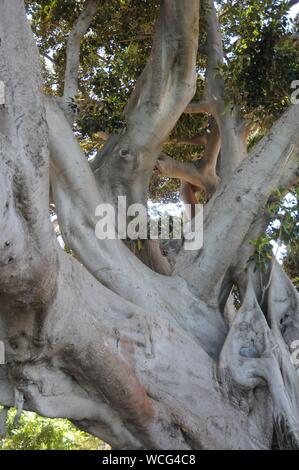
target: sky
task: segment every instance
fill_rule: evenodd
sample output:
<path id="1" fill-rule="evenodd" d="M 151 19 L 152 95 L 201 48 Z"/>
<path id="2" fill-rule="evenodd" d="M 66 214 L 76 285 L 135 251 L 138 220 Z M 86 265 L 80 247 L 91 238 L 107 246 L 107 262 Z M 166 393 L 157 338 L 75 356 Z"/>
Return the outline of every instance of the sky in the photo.
<path id="1" fill-rule="evenodd" d="M 294 19 L 295 18 L 298 13 L 299 15 L 299 4 L 295 5 L 290 11 L 290 17 Z"/>

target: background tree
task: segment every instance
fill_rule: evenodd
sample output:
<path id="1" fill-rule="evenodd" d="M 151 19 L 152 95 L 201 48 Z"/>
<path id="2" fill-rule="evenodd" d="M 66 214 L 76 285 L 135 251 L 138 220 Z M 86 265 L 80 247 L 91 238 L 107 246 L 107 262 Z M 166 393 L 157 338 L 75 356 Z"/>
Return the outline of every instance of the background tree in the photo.
<path id="1" fill-rule="evenodd" d="M 208 449 L 213 448 L 271 448 L 273 442 L 281 448 L 299 448 L 298 372 L 289 357 L 298 338 L 298 296 L 295 287 L 267 249 L 268 263 L 260 262 L 261 237 L 276 213 L 272 207 L 274 190 L 280 187 L 279 200 L 298 183 L 298 150 L 299 106 L 290 103 L 291 81 L 298 79 L 298 45 L 295 27 L 286 16 L 294 1 L 230 1 L 214 4 L 213 0 L 113 1 L 47 1 L 25 2 L 43 62 L 45 90 L 42 95 L 39 58 L 21 0 L 0 0 L 0 79 L 5 85 L 5 104 L 0 111 L 1 189 L 0 288 L 1 301 L 0 336 L 6 347 L 6 365 L 0 367 L 0 401 L 5 407 L 0 420 L 4 423 L 9 408 L 15 406 L 19 415 L 23 408 L 50 417 L 66 417 L 78 427 L 99 437 L 116 448 Z M 193 252 L 179 247 L 169 263 L 156 245 L 150 247 L 146 265 L 120 240 L 97 240 L 95 236 L 95 209 L 101 201 L 116 204 L 118 196 L 126 195 L 129 203 L 146 203 L 147 198 L 175 200 L 179 189 L 183 202 L 205 201 L 203 249 Z M 298 210 L 281 220 L 278 238 L 285 242 L 286 226 L 292 240 L 296 235 Z M 59 229 L 73 257 L 60 248 L 49 219 L 49 205 L 58 217 Z M 160 183 L 157 174 L 179 180 L 179 185 Z M 232 292 L 237 288 L 240 308 L 234 308 Z"/>
<path id="2" fill-rule="evenodd" d="M 0 441 L 0 450 L 108 450 L 109 447 L 96 438 L 77 429 L 65 420 L 57 419 L 51 419 L 43 418 L 33 413 L 25 412 L 21 416 L 17 428 L 14 422 L 15 410 L 12 409 L 9 413 L 6 438 Z"/>

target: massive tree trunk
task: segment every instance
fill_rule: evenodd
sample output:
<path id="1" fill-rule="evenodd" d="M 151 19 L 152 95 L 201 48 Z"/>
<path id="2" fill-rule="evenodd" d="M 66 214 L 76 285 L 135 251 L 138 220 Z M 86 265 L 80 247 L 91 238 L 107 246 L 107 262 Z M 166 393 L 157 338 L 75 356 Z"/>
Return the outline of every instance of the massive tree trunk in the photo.
<path id="1" fill-rule="evenodd" d="M 87 1 L 87 14 L 79 18 L 69 42 L 69 53 L 64 98 L 60 100 L 42 96 L 38 54 L 21 0 L 0 0 L 0 79 L 5 85 L 5 103 L 0 110 L 0 221 L 0 339 L 5 345 L 6 362 L 0 368 L 0 403 L 5 407 L 3 413 L 10 407 L 34 411 L 44 416 L 69 418 L 80 428 L 101 438 L 117 449 L 271 449 L 274 437 L 280 448 L 299 448 L 299 386 L 297 370 L 291 361 L 292 346 L 299 337 L 299 295 L 277 262 L 261 276 L 263 283 L 247 262 L 254 248 L 248 242 L 263 230 L 261 211 L 275 186 L 295 181 L 299 150 L 299 105 L 293 105 L 248 156 L 244 144 L 244 127 L 237 117 L 239 113 L 225 111 L 222 80 L 214 73 L 223 57 L 217 15 L 212 1 L 207 2 L 207 65 L 206 86 L 202 102 L 189 105 L 196 88 L 199 0 L 162 0 L 151 56 L 126 109 L 127 127 L 121 134 L 109 137 L 105 147 L 90 167 L 72 133 L 67 101 L 76 93 L 79 41 L 89 26 L 97 2 Z M 145 203 L 150 178 L 165 141 L 184 111 L 210 113 L 215 131 L 209 134 L 202 166 L 174 168 L 165 157 L 157 163 L 167 175 L 167 167 L 188 185 L 205 189 L 209 197 L 204 213 L 204 245 L 200 251 L 179 251 L 175 271 L 171 277 L 158 274 L 137 259 L 121 240 L 97 240 L 95 233 L 95 208 L 102 202 L 116 203 L 118 195 L 126 195 L 129 203 Z M 76 256 L 71 256 L 60 248 L 49 218 L 49 179 L 62 235 Z M 239 286 L 242 305 L 237 312 L 231 301 L 230 291 L 234 283 Z M 216 164 L 221 146 L 221 178 L 216 173 Z"/>

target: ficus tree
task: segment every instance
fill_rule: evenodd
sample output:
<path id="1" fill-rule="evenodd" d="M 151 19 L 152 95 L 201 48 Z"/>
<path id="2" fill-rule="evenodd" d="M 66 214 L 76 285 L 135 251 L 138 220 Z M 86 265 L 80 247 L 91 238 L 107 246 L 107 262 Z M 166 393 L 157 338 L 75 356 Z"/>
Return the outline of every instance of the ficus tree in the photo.
<path id="1" fill-rule="evenodd" d="M 278 188 L 281 197 L 298 183 L 299 107 L 290 86 L 298 77 L 298 44 L 295 26 L 288 22 L 288 11 L 297 1 L 229 1 L 197 0 L 47 1 L 0 0 L 0 79 L 6 92 L 0 110 L 0 219 L 0 339 L 5 348 L 5 364 L 0 366 L 0 402 L 4 407 L 0 417 L 3 429 L 9 408 L 17 407 L 17 419 L 24 409 L 52 418 L 68 418 L 79 428 L 102 439 L 116 449 L 242 449 L 299 448 L 299 386 L 295 349 L 299 339 L 299 294 L 280 264 L 268 253 L 268 263 L 257 263 L 256 250 L 269 224 L 269 207 Z M 169 199 L 173 190 L 196 211 L 196 202 L 204 201 L 204 243 L 200 250 L 187 251 L 180 242 L 164 256 L 158 243 L 148 242 L 148 256 L 144 257 L 121 240 L 97 240 L 95 208 L 103 202 L 117 207 L 118 196 L 126 196 L 129 204 L 146 204 L 148 197 Z M 291 217 L 281 221 L 280 239 L 285 240 L 286 229 L 296 237 L 296 209 Z M 67 250 L 61 249 L 49 213 L 55 213 Z M 178 180 L 179 186 L 164 182 Z"/>

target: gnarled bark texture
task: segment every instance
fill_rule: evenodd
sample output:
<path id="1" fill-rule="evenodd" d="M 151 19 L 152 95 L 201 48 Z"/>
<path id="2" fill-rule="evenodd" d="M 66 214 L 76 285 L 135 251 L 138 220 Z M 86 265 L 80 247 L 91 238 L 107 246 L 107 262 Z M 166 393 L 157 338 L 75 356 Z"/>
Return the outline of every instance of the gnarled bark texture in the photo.
<path id="1" fill-rule="evenodd" d="M 244 129 L 237 112 L 227 113 L 224 107 L 222 80 L 214 72 L 223 57 L 218 21 L 213 1 L 206 2 L 207 46 L 206 86 L 202 102 L 189 105 L 195 92 L 198 39 L 199 0 L 162 0 L 151 56 L 126 109 L 127 127 L 120 135 L 109 137 L 103 152 L 98 155 L 91 169 L 73 135 L 68 112 L 53 97 L 43 97 L 37 52 L 21 0 L 0 0 L 0 80 L 5 84 L 5 106 L 0 108 L 0 340 L 5 343 L 6 363 L 0 366 L 0 403 L 5 407 L 0 420 L 3 427 L 8 407 L 35 411 L 47 417 L 66 417 L 81 428 L 103 439 L 117 449 L 270 449 L 275 436 L 280 448 L 299 448 L 299 391 L 298 374 L 290 359 L 293 341 L 299 339 L 299 304 L 297 292 L 279 265 L 275 263 L 260 285 L 247 263 L 253 251 L 248 241 L 263 229 L 259 213 L 276 185 L 293 181 L 296 176 L 299 148 L 299 105 L 292 106 L 257 147 L 247 156 L 244 141 Z M 189 200 L 196 189 L 204 189 L 209 196 L 204 215 L 204 247 L 198 252 L 179 251 L 173 276 L 158 274 L 138 260 L 121 240 L 97 240 L 95 236 L 95 207 L 102 202 L 116 203 L 118 195 L 127 195 L 129 203 L 145 202 L 150 175 L 157 164 L 161 172 L 181 179 L 183 192 Z M 206 145 L 205 157 L 199 165 L 176 164 L 168 157 L 160 157 L 163 145 L 180 116 L 185 111 L 210 113 L 212 129 L 201 143 Z M 65 100 L 76 95 L 79 45 L 80 38 L 88 28 L 98 3 L 88 0 L 69 40 Z M 63 237 L 76 256 L 70 256 L 59 247 L 48 216 L 50 178 L 54 202 Z M 236 312 L 229 293 L 234 283 L 240 286 L 243 307 Z M 220 175 L 216 166 L 221 148 Z"/>

